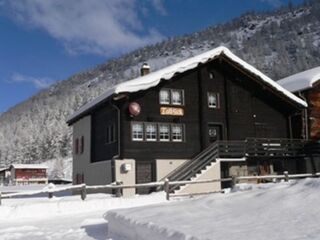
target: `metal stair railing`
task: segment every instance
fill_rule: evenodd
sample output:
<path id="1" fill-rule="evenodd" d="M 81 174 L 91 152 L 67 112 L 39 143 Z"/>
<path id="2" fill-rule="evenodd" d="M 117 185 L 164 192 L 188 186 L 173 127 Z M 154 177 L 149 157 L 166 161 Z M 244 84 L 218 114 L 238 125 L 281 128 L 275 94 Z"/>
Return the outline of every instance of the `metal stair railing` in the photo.
<path id="1" fill-rule="evenodd" d="M 210 147 L 206 149 L 194 158 L 190 160 L 177 169 L 173 173 L 169 174 L 166 178 L 168 178 L 172 181 L 188 180 L 192 178 L 193 177 L 217 158 L 218 154 L 218 144 L 216 143 L 210 146 Z M 173 191 L 179 186 L 174 186 L 169 190 Z"/>
<path id="2" fill-rule="evenodd" d="M 194 164 L 208 154 L 214 149 L 217 149 L 217 147 L 216 143 L 214 143 L 194 157 L 190 160 L 188 160 L 184 163 L 171 172 L 162 179 L 160 181 L 165 179 L 167 178 L 173 181 L 177 180 L 177 177 L 175 177 L 181 174 L 181 172 L 182 172 L 187 169 L 194 165 Z"/>

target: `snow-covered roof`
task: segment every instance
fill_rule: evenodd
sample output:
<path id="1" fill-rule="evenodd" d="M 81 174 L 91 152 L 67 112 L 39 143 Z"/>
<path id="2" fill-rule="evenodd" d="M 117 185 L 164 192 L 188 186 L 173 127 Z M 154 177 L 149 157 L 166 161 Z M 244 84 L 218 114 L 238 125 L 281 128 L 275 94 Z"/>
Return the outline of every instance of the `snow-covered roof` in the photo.
<path id="1" fill-rule="evenodd" d="M 315 83 L 320 80 L 320 67 L 316 67 L 316 68 L 311 69 L 292 75 L 282 79 L 278 81 L 279 84 L 288 90 L 292 92 L 300 91 L 312 88 Z"/>
<path id="2" fill-rule="evenodd" d="M 67 119 L 67 123 L 71 124 L 73 122 L 78 118 L 84 115 L 92 108 L 96 105 L 101 103 L 105 101 L 114 94 L 129 92 L 135 92 L 148 89 L 155 86 L 159 84 L 161 80 L 170 80 L 174 75 L 185 72 L 192 69 L 197 67 L 199 64 L 203 64 L 217 58 L 221 56 L 225 56 L 230 60 L 240 65 L 241 67 L 257 77 L 261 80 L 292 101 L 301 106 L 306 107 L 307 103 L 293 94 L 287 90 L 258 70 L 232 53 L 228 48 L 222 46 L 187 59 L 154 72 L 148 74 L 125 82 L 121 83 L 110 89 L 106 92 L 97 98 L 87 104 L 83 106 L 71 116 Z"/>
<path id="3" fill-rule="evenodd" d="M 0 168 L 0 172 L 8 170 L 8 168 Z"/>
<path id="4" fill-rule="evenodd" d="M 48 167 L 46 165 L 40 164 L 13 164 L 10 166 L 16 169 L 47 169 Z"/>

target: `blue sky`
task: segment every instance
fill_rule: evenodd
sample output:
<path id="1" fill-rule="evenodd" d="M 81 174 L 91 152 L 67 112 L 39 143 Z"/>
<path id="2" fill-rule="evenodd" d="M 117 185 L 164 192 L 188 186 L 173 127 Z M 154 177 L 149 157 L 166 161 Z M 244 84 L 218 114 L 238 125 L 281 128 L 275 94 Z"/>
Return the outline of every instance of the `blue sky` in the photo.
<path id="1" fill-rule="evenodd" d="M 265 11 L 274 9 L 287 4 L 289 0 L 67 0 L 0 0 L 0 113 L 33 95 L 42 89 L 57 81 L 62 80 L 78 72 L 92 67 L 137 48 L 174 36 L 190 33 L 203 29 L 211 25 L 228 21 L 248 11 Z M 300 3 L 304 0 L 292 0 L 294 4 Z"/>

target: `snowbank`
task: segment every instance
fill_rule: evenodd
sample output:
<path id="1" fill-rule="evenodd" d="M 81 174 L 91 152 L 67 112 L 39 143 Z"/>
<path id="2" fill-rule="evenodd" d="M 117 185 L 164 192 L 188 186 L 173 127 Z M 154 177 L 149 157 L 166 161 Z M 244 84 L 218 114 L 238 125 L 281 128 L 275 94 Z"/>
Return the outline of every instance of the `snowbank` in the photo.
<path id="1" fill-rule="evenodd" d="M 109 235 L 112 239 L 139 240 L 161 240 L 165 239 L 172 240 L 222 239 L 235 240 L 276 240 L 299 239 L 319 239 L 320 233 L 320 210 L 319 206 L 320 196 L 320 179 L 307 179 L 296 182 L 259 185 L 247 191 L 240 191 L 224 195 L 217 194 L 186 201 L 155 205 L 151 207 L 142 207 L 109 211 L 106 216 L 109 223 Z"/>
<path id="2" fill-rule="evenodd" d="M 13 199 L 3 199 L 0 208 L 0 226 L 2 221 L 30 219 L 32 220 L 52 218 L 60 216 L 79 214 L 102 210 L 104 212 L 110 209 L 133 207 L 151 204 L 165 202 L 165 197 L 163 192 L 144 196 L 138 196 L 130 198 L 116 198 L 108 194 L 88 194 L 86 200 L 82 201 L 79 195 L 63 197 L 55 197 L 51 199 L 45 198 L 35 198 Z"/>

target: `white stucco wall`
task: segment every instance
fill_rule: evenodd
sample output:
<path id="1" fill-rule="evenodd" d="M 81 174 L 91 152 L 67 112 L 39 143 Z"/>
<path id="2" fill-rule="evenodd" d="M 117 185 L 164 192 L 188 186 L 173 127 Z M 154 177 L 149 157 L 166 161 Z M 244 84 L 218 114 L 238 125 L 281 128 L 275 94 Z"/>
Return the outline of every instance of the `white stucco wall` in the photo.
<path id="1" fill-rule="evenodd" d="M 191 194 L 208 192 L 217 191 L 221 191 L 221 183 L 219 182 L 214 182 L 212 183 L 191 184 L 184 186 L 182 186 L 180 190 L 176 191 L 177 194 Z M 219 162 L 214 162 L 209 166 L 208 166 L 206 170 L 202 171 L 202 174 L 195 179 L 192 180 L 201 180 L 220 179 L 221 177 L 221 171 L 220 162 L 218 161 Z"/>
<path id="2" fill-rule="evenodd" d="M 187 159 L 156 159 L 156 180 L 158 181 L 162 179 L 167 176 L 167 175 L 178 167 L 185 162 L 189 160 Z"/>
<path id="3" fill-rule="evenodd" d="M 115 165 L 115 180 L 118 181 L 122 182 L 122 184 L 127 185 L 134 185 L 136 182 L 136 173 L 135 160 L 133 159 L 122 159 L 120 160 L 114 160 L 115 162 L 114 167 Z M 123 197 L 130 197 L 135 195 L 136 191 L 133 187 L 129 189 L 123 189 Z M 127 169 L 130 168 L 130 170 Z"/>
<path id="4" fill-rule="evenodd" d="M 73 126 L 73 144 L 77 138 L 80 140 L 82 135 L 84 138 L 84 152 L 81 154 L 75 154 L 73 151 L 73 182 L 75 185 L 76 179 L 76 174 L 84 174 L 84 181 L 87 185 L 91 185 L 106 184 L 111 183 L 112 179 L 111 168 L 111 160 L 101 161 L 102 162 L 91 163 L 91 116 L 87 116 L 77 121 Z"/>

